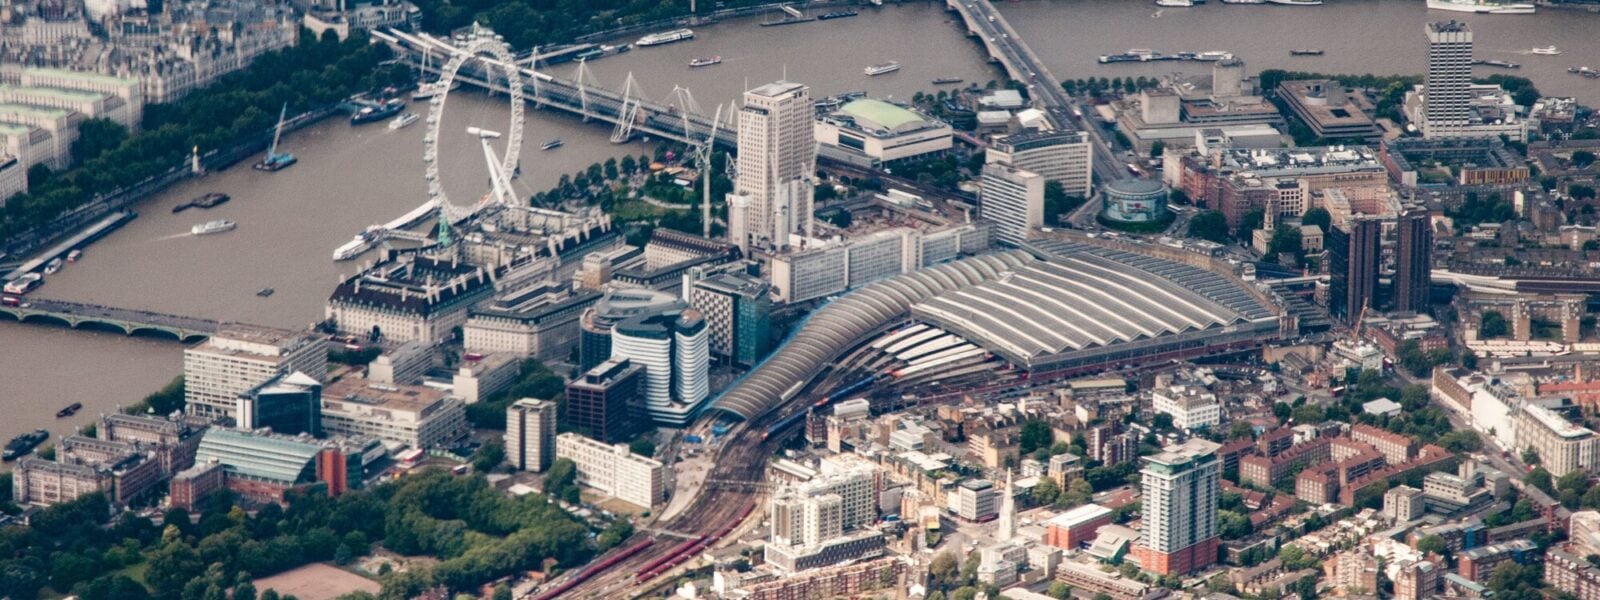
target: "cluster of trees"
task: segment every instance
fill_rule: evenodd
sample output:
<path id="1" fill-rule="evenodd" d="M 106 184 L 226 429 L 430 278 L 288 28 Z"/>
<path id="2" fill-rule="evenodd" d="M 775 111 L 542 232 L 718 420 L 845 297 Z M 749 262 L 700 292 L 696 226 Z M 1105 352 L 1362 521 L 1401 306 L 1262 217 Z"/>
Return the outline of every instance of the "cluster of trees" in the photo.
<path id="1" fill-rule="evenodd" d="M 1526 107 L 1530 107 L 1543 96 L 1528 78 L 1502 74 L 1496 74 L 1485 78 L 1476 79 L 1474 83 L 1483 83 L 1497 85 L 1512 95 L 1514 101 L 1519 105 Z"/>
<path id="2" fill-rule="evenodd" d="M 580 564 L 593 555 L 594 547 L 589 541 L 590 528 L 542 495 L 531 494 L 517 499 L 494 489 L 482 477 L 454 477 L 440 470 L 430 470 L 363 494 L 357 492 L 355 502 L 364 501 L 375 511 L 356 523 L 368 527 L 367 539 L 380 540 L 387 549 L 403 555 L 425 554 L 441 559 L 436 565 L 392 573 L 382 578 L 384 597 L 410 598 L 426 588 L 442 585 L 454 590 L 469 590 L 483 583 L 519 571 L 539 568 L 548 559 L 563 567 Z"/>
<path id="3" fill-rule="evenodd" d="M 139 402 L 127 408 L 125 412 L 132 414 L 145 414 L 168 415 L 181 410 L 185 407 L 185 381 L 183 376 L 179 375 L 159 390 L 151 394 Z"/>
<path id="4" fill-rule="evenodd" d="M 1600 486 L 1594 486 L 1582 470 L 1576 470 L 1556 478 L 1542 466 L 1536 466 L 1524 479 L 1528 484 L 1538 488 L 1555 497 L 1569 510 L 1588 509 L 1600 509 Z"/>
<path id="5" fill-rule="evenodd" d="M 1061 217 L 1069 214 L 1078 209 L 1086 200 L 1081 197 L 1067 195 L 1063 187 L 1059 181 L 1046 181 L 1044 188 L 1044 216 L 1046 225 L 1053 226 L 1060 226 L 1062 222 Z"/>
<path id="6" fill-rule="evenodd" d="M 78 166 L 61 173 L 51 173 L 41 166 L 30 171 L 30 192 L 11 199 L 0 210 L 0 239 L 43 225 L 64 212 L 102 196 L 153 178 L 181 165 L 196 145 L 203 151 L 227 147 L 253 136 L 264 136 L 275 123 L 281 106 L 287 102 L 292 112 L 328 105 L 357 92 L 412 79 L 405 67 L 379 68 L 390 56 L 386 46 L 369 44 L 365 35 L 358 34 L 341 43 L 332 33 L 321 38 L 305 33 L 298 46 L 258 57 L 250 67 L 229 75 L 206 88 L 192 92 L 179 102 L 146 107 L 141 133 L 129 136 L 123 128 L 107 122 L 88 121 L 74 150 Z"/>
<path id="7" fill-rule="evenodd" d="M 1481 322 L 1479 332 L 1479 339 L 1490 339 L 1504 337 L 1510 334 L 1509 323 L 1500 311 L 1490 310 L 1484 312 L 1481 316 Z"/>
<path id="8" fill-rule="evenodd" d="M 1424 384 L 1411 384 L 1402 388 L 1387 384 L 1380 372 L 1364 370 L 1347 378 L 1349 384 L 1343 396 L 1333 403 L 1325 406 L 1307 403 L 1302 396 L 1291 403 L 1278 402 L 1273 408 L 1274 415 L 1283 423 L 1291 419 L 1297 424 L 1314 424 L 1329 420 L 1368 424 L 1395 433 L 1414 437 L 1423 443 L 1434 443 L 1454 452 L 1472 451 L 1481 447 L 1481 441 L 1473 431 L 1455 431 L 1443 410 L 1429 405 L 1429 392 Z M 1379 398 L 1388 398 L 1400 404 L 1403 409 L 1399 415 L 1381 417 L 1363 412 L 1362 404 Z"/>
<path id="9" fill-rule="evenodd" d="M 531 358 L 523 362 L 519 379 L 503 392 L 492 397 L 466 407 L 467 418 L 475 428 L 504 430 L 506 425 L 506 410 L 515 401 L 522 398 L 534 398 L 558 402 L 558 410 L 563 411 L 565 383 L 562 377 L 551 370 L 538 360 Z"/>
<path id="10" fill-rule="evenodd" d="M 929 571 L 931 576 L 928 600 L 974 600 L 981 591 L 987 598 L 999 598 L 999 589 L 991 585 L 980 587 L 977 578 L 977 571 L 981 564 L 981 553 L 973 552 L 966 555 L 964 559 L 959 558 L 954 550 L 947 550 L 935 556 L 930 564 Z"/>
<path id="11" fill-rule="evenodd" d="M 424 588 L 442 585 L 465 591 L 506 574 L 540 567 L 547 558 L 562 566 L 578 564 L 593 554 L 588 527 L 537 494 L 513 499 L 489 487 L 483 478 L 464 478 L 433 470 L 365 490 L 355 490 L 331 499 L 320 486 L 290 496 L 287 509 L 271 503 L 250 516 L 224 490 L 203 500 L 196 516 L 178 507 L 165 512 L 160 528 L 149 518 L 125 512 L 112 519 L 107 499 L 96 493 L 40 511 L 27 527 L 0 528 L 0 597 L 34 598 L 47 587 L 56 594 L 75 594 L 85 600 L 142 600 L 156 598 L 184 600 L 280 600 L 277 591 L 257 592 L 251 580 L 318 561 L 348 563 L 379 542 L 399 554 L 435 554 L 440 563 L 383 575 L 384 598 L 409 598 Z"/>
<path id="12" fill-rule="evenodd" d="M 1514 207 L 1498 193 L 1492 193 L 1482 198 L 1475 192 L 1468 192 L 1464 197 L 1461 204 L 1453 209 L 1447 208 L 1446 214 L 1454 220 L 1458 227 L 1463 227 L 1483 223 L 1497 223 L 1514 219 L 1516 214 Z"/>
<path id="13" fill-rule="evenodd" d="M 1067 93 L 1072 94 L 1084 93 L 1093 96 L 1097 96 L 1103 93 L 1122 93 L 1131 94 L 1139 91 L 1156 87 L 1159 83 L 1159 79 L 1143 76 L 1126 78 L 1118 77 L 1108 79 L 1103 77 L 1097 78 L 1084 78 L 1062 81 L 1061 86 Z"/>
<path id="14" fill-rule="evenodd" d="M 1425 352 L 1421 350 L 1420 343 L 1415 339 L 1403 341 L 1396 351 L 1401 366 L 1416 377 L 1423 377 L 1428 375 L 1434 367 L 1452 362 L 1454 358 L 1453 354 L 1446 348 L 1438 348 Z"/>
<path id="15" fill-rule="evenodd" d="M 596 207 L 612 215 L 615 222 L 629 227 L 628 243 L 643 246 L 656 226 L 696 234 L 703 232 L 700 210 L 679 210 L 655 206 L 637 197 L 642 196 L 669 204 L 698 207 L 702 192 L 699 183 L 687 188 L 678 184 L 675 176 L 662 172 L 651 174 L 649 168 L 652 162 L 665 162 L 690 155 L 687 146 L 657 146 L 655 155 L 613 157 L 570 175 L 563 174 L 550 190 L 534 194 L 531 199 L 532 205 L 556 208 L 573 202 Z M 726 177 L 728 156 L 724 151 L 714 151 L 711 158 L 712 198 L 721 198 L 732 191 L 732 181 Z M 723 215 L 725 207 L 713 205 L 713 219 Z M 714 233 L 721 227 L 713 224 Z"/>
<path id="16" fill-rule="evenodd" d="M 578 504 L 581 499 L 581 491 L 576 482 L 576 465 L 570 458 L 557 458 L 552 463 L 545 480 L 545 491 L 548 496 L 560 499 L 570 504 Z"/>
<path id="17" fill-rule="evenodd" d="M 1240 539 L 1248 536 L 1253 532 L 1253 527 L 1248 518 L 1249 509 L 1243 503 L 1242 494 L 1231 492 L 1224 492 L 1219 495 L 1218 512 L 1218 531 L 1222 538 L 1226 540 Z"/>
<path id="18" fill-rule="evenodd" d="M 895 165 L 892 170 L 897 176 L 912 179 L 922 183 L 953 190 L 963 178 L 962 165 L 955 155 L 947 154 L 942 156 L 903 161 Z M 975 155 L 979 158 L 978 168 L 981 168 L 982 155 Z"/>
<path id="19" fill-rule="evenodd" d="M 1227 225 L 1225 214 L 1215 210 L 1207 210 L 1197 214 L 1188 223 L 1188 235 L 1221 244 L 1225 244 L 1231 241 L 1232 237 Z"/>
<path id="20" fill-rule="evenodd" d="M 1579 150 L 1572 153 L 1570 158 L 1570 162 L 1573 167 L 1579 169 L 1583 169 L 1587 168 L 1595 163 L 1597 158 L 1594 152 L 1587 150 Z"/>
<path id="21" fill-rule="evenodd" d="M 383 352 L 380 346 L 368 346 L 357 350 L 353 350 L 343 347 L 333 347 L 328 354 L 328 361 L 335 363 L 356 366 L 364 366 L 376 359 Z"/>

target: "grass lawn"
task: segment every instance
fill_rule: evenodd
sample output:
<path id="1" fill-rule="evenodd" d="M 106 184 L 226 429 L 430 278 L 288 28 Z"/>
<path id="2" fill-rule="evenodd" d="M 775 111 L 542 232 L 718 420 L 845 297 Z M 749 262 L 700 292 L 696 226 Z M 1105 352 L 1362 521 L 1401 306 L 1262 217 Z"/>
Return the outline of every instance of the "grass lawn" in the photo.
<path id="1" fill-rule="evenodd" d="M 147 587 L 149 585 L 146 579 L 146 574 L 149 565 L 148 561 L 142 561 L 136 564 L 128 566 L 113 572 L 112 574 L 120 574 L 134 580 Z"/>

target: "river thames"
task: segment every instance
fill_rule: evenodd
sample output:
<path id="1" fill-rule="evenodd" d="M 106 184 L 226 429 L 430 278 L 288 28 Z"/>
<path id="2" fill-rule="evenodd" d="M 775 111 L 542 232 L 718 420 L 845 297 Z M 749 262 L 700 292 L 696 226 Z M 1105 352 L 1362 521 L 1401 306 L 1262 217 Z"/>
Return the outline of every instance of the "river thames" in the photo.
<path id="1" fill-rule="evenodd" d="M 422 124 L 394 132 L 379 124 L 353 128 L 342 119 L 331 119 L 285 137 L 285 146 L 301 162 L 280 173 L 255 173 L 246 164 L 177 185 L 135 207 L 142 216 L 86 250 L 83 260 L 50 277 L 39 296 L 297 329 L 321 319 L 325 300 L 338 280 L 355 272 L 359 261 L 334 263 L 330 252 L 366 226 L 389 220 L 423 202 Z M 1568 75 L 1564 69 L 1591 60 L 1600 67 L 1600 38 L 1591 34 L 1600 16 L 1551 9 L 1529 16 L 1480 16 L 1426 11 L 1421 1 L 1337 0 L 1321 8 L 1213 4 L 1158 10 L 1150 3 L 1119 0 L 1029 1 L 1002 4 L 1001 9 L 1059 78 L 1159 75 L 1176 71 L 1204 72 L 1203 64 L 1098 65 L 1094 57 L 1139 46 L 1164 52 L 1226 50 L 1245 59 L 1252 73 L 1268 67 L 1327 72 L 1416 73 L 1424 66 L 1423 22 L 1464 16 L 1476 29 L 1478 57 L 1523 63 L 1521 71 L 1481 70 L 1529 76 L 1547 94 L 1576 96 L 1588 104 L 1600 104 L 1600 82 Z M 860 17 L 777 27 L 758 27 L 759 17 L 696 27 L 697 39 L 598 60 L 589 65 L 594 81 L 617 90 L 631 71 L 651 100 L 666 102 L 675 84 L 691 89 L 705 114 L 736 99 L 742 89 L 783 77 L 809 84 L 817 97 L 849 91 L 905 99 L 919 91 L 933 91 L 932 78 L 957 77 L 980 84 L 1002 76 L 937 2 L 863 9 Z M 0 404 L 11 416 L 0 423 L 0 440 L 40 426 L 59 436 L 115 406 L 136 401 L 180 373 L 182 346 L 171 341 L 0 322 Z M 607 128 L 563 115 L 528 110 L 518 191 L 525 195 L 548 188 L 560 177 L 611 157 L 650 152 L 648 144 L 611 145 Z M 503 131 L 507 107 L 477 93 L 452 94 L 441 136 L 442 178 L 452 198 L 476 198 L 486 187 L 486 172 L 476 142 L 463 132 L 468 125 Z M 171 214 L 171 206 L 213 190 L 234 198 L 218 208 Z M 239 229 L 225 234 L 193 238 L 188 227 L 212 219 L 234 220 Z M 865 77 L 863 67 L 892 60 L 903 63 L 902 71 L 878 77 Z M 1525 55 L 1527 48 L 1554 44 L 1566 53 L 1555 58 Z M 77 418 L 55 420 L 54 411 L 75 401 L 86 405 Z M 690 70 L 689 59 L 721 55 L 721 65 Z M 1323 57 L 1290 58 L 1290 48 L 1323 48 Z M 542 152 L 538 146 L 557 137 L 566 145 Z M 572 77 L 574 65 L 558 65 L 551 72 Z M 263 299 L 255 292 L 270 287 L 276 293 Z"/>

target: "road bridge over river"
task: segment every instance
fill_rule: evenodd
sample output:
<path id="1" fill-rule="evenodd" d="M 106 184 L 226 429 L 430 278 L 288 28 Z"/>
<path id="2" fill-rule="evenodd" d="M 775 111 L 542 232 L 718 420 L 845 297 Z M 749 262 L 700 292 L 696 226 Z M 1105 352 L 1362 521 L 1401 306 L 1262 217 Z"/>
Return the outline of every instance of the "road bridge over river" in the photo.
<path id="1" fill-rule="evenodd" d="M 0 314 L 20 322 L 49 323 L 64 325 L 74 329 L 85 328 L 119 331 L 128 335 L 151 335 L 186 342 L 205 338 L 217 332 L 221 326 L 221 322 L 191 317 L 166 314 L 157 312 L 47 299 L 22 297 L 16 305 L 0 305 Z"/>
<path id="2" fill-rule="evenodd" d="M 1075 129 L 1085 132 L 1092 146 L 1095 178 L 1102 184 L 1130 176 L 1126 165 L 1104 140 L 1092 118 L 1087 118 L 1076 100 L 1064 91 L 1059 81 L 1007 21 L 990 0 L 946 0 L 947 7 L 961 16 L 970 34 L 978 37 L 990 56 L 1002 66 L 1013 80 L 1023 83 L 1034 106 L 1045 112 L 1054 127 Z"/>

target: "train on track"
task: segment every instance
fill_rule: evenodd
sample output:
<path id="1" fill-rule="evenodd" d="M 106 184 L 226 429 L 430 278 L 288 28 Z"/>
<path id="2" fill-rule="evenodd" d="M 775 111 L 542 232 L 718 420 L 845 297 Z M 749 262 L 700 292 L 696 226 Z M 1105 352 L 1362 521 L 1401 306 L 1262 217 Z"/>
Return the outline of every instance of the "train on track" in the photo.
<path id="1" fill-rule="evenodd" d="M 647 538 L 641 542 L 627 548 L 599 563 L 586 568 L 575 577 L 537 597 L 537 600 L 547 600 L 552 599 L 574 588 L 596 575 L 652 546 L 655 542 L 654 538 Z"/>
<path id="2" fill-rule="evenodd" d="M 684 542 L 665 555 L 650 562 L 639 570 L 635 578 L 636 583 L 644 583 L 692 558 L 700 551 L 716 543 L 729 534 L 732 530 L 746 519 L 755 508 L 753 501 L 741 512 L 739 517 L 728 523 L 714 534 L 701 536 L 697 539 Z"/>

